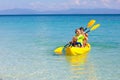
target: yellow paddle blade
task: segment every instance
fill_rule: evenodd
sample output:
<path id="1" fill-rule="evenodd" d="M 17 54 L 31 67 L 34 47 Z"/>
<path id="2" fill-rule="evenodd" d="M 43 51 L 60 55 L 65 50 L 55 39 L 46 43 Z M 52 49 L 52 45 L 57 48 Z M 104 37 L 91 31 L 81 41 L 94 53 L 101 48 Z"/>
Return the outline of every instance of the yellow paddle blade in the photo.
<path id="1" fill-rule="evenodd" d="M 96 30 L 99 26 L 100 28 L 100 24 L 97 24 L 95 25 L 90 29 L 91 31 Z"/>
<path id="2" fill-rule="evenodd" d="M 87 28 L 89 28 L 93 25 L 95 25 L 93 24 L 97 21 L 93 20 L 90 20 L 90 21 L 87 26 Z"/>
<path id="3" fill-rule="evenodd" d="M 57 54 L 62 54 L 62 51 L 64 47 L 59 47 L 57 48 L 53 51 Z"/>

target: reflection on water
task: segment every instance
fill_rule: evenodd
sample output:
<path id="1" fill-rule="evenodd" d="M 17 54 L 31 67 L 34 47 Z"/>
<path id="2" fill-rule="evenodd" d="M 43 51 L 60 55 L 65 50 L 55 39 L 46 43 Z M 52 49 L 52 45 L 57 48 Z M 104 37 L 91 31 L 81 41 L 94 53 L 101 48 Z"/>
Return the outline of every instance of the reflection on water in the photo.
<path id="1" fill-rule="evenodd" d="M 98 80 L 96 76 L 96 74 L 95 70 L 94 65 L 90 63 L 87 59 L 88 55 L 88 53 L 84 54 L 75 56 L 66 56 L 66 60 L 70 65 L 70 70 L 72 77 L 71 75 L 72 80 L 76 79 L 74 80 L 78 79 L 91 80 Z"/>
<path id="2" fill-rule="evenodd" d="M 66 56 L 66 60 L 73 66 L 80 66 L 85 64 L 86 63 L 88 54 L 86 52 L 86 54 L 74 56 Z"/>

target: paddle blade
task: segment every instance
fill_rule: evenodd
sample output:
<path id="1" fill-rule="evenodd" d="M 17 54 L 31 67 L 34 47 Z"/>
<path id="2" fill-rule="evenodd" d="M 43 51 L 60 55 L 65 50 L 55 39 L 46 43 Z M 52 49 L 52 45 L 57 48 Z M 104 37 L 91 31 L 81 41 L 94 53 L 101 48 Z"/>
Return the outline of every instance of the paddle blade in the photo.
<path id="1" fill-rule="evenodd" d="M 95 25 L 93 24 L 97 21 L 93 20 L 90 20 L 90 21 L 87 26 L 87 28 L 89 28 L 93 25 Z"/>
<path id="2" fill-rule="evenodd" d="M 62 54 L 62 51 L 64 47 L 59 47 L 57 48 L 53 51 L 57 54 Z"/>
<path id="3" fill-rule="evenodd" d="M 96 30 L 99 26 L 100 28 L 100 24 L 97 24 L 95 25 L 90 29 L 91 31 Z"/>

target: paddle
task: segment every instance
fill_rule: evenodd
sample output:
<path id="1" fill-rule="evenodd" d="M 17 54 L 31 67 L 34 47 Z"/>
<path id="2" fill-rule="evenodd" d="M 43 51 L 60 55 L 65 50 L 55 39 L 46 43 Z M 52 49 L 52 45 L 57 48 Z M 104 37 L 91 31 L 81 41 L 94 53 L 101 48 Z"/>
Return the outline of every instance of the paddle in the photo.
<path id="1" fill-rule="evenodd" d="M 67 46 L 69 45 L 69 43 L 64 46 L 59 47 L 54 50 L 54 52 L 58 54 L 62 54 L 63 49 Z"/>
<path id="2" fill-rule="evenodd" d="M 58 54 L 62 54 L 62 49 L 63 51 L 64 46 L 62 46 L 57 48 L 53 51 Z"/>
<path id="3" fill-rule="evenodd" d="M 87 26 L 84 30 L 84 31 L 88 30 L 86 29 L 89 28 L 93 26 L 96 21 L 94 20 L 90 20 L 87 25 Z"/>
<path id="4" fill-rule="evenodd" d="M 100 27 L 100 24 L 95 24 L 97 25 L 94 25 L 91 29 L 86 32 L 87 33 L 91 31 L 93 31 Z"/>

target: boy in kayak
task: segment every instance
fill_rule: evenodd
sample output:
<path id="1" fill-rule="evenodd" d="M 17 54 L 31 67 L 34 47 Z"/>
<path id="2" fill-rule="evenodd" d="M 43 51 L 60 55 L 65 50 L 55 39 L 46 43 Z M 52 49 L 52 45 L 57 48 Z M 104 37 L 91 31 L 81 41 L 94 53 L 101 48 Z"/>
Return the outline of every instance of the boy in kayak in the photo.
<path id="1" fill-rule="evenodd" d="M 82 27 L 78 28 L 80 29 L 81 33 L 84 37 L 83 42 L 83 47 L 85 47 L 87 45 L 88 41 L 88 34 L 84 32 L 84 28 Z"/>
<path id="2" fill-rule="evenodd" d="M 76 35 L 75 35 L 70 43 L 72 46 L 77 47 L 83 47 L 83 44 L 84 36 L 81 31 L 80 29 L 76 29 L 75 31 Z"/>

